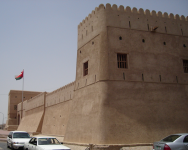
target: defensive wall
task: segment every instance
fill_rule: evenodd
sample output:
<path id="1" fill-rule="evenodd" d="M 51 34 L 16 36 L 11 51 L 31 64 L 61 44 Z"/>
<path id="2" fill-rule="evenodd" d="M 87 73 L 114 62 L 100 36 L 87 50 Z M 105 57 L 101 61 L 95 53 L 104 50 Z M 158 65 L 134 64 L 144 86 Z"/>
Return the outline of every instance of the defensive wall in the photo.
<path id="1" fill-rule="evenodd" d="M 43 93 L 38 97 L 27 100 L 24 105 L 24 116 L 18 129 L 35 132 L 40 132 L 46 135 L 51 135 L 64 136 L 64 143 L 81 144 L 115 145 L 120 147 L 126 145 L 139 146 L 154 142 L 170 134 L 182 132 L 188 132 L 187 126 L 188 122 L 187 114 L 188 98 L 188 68 L 186 63 L 188 60 L 188 17 L 146 10 L 127 7 L 120 6 L 107 4 L 105 7 L 102 3 L 78 25 L 78 42 L 77 53 L 76 76 L 76 81 L 50 93 Z M 34 123 L 33 127 L 25 121 L 30 119 Z M 33 117 L 39 115 L 39 120 L 35 121 Z M 45 103 L 39 103 L 40 97 Z M 19 104 L 18 115 L 19 113 L 21 104 Z M 26 108 L 29 104 L 29 109 Z"/>
<path id="2" fill-rule="evenodd" d="M 47 135 L 51 135 L 64 136 L 67 127 L 67 123 L 69 118 L 69 116 L 71 109 L 72 103 L 72 99 L 74 96 L 74 82 L 71 83 L 66 85 L 46 95 L 45 112 L 41 133 Z"/>
<path id="3" fill-rule="evenodd" d="M 44 108 L 45 102 L 46 92 L 44 92 L 24 102 L 25 105 L 24 106 L 23 110 L 25 110 L 24 115 L 25 116 L 21 119 L 21 123 L 19 125 L 17 130 L 21 130 L 26 131 L 33 133 L 41 133 L 41 130 L 43 121 L 44 113 L 45 109 Z"/>
<path id="4" fill-rule="evenodd" d="M 64 136 L 71 107 L 72 99 L 74 95 L 74 82 L 71 83 L 66 85 L 50 93 L 44 92 L 34 97 L 23 102 L 23 118 L 22 118 L 17 130 L 23 130 L 33 134 L 42 134 L 49 135 Z M 22 108 L 21 109 L 22 102 L 18 104 L 17 111 L 18 118 L 21 116 L 21 112 Z"/>
<path id="5" fill-rule="evenodd" d="M 170 134 L 181 132 L 188 132 L 187 124 L 188 120 L 186 116 L 188 112 L 186 108 L 188 104 L 188 75 L 184 70 L 185 67 L 183 61 L 188 59 L 188 17 L 164 13 L 146 10 L 133 8 L 127 7 L 120 6 L 114 5 L 107 4 L 106 6 L 102 5 L 98 7 L 78 25 L 78 42 L 75 90 L 72 109 L 69 120 L 64 141 L 66 142 L 85 143 L 112 144 L 146 143 L 150 143 Z M 118 68 L 118 64 L 117 55 L 126 55 L 126 68 Z M 85 62 L 88 66 L 87 70 L 88 74 L 85 76 L 83 70 Z"/>
<path id="6" fill-rule="evenodd" d="M 27 100 L 26 99 L 23 103 L 23 105 L 22 107 L 22 102 L 17 105 L 17 123 L 19 126 L 21 119 L 21 118 L 25 116 L 25 112 L 26 108 L 25 110 L 27 104 Z"/>

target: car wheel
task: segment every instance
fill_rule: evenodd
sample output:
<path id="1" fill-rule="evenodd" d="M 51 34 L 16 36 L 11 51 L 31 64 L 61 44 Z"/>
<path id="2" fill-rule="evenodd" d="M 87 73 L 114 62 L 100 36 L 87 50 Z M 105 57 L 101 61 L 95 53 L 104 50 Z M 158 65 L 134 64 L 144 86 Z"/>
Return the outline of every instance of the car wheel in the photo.
<path id="1" fill-rule="evenodd" d="M 13 144 L 11 144 L 11 149 L 14 150 Z"/>
<path id="2" fill-rule="evenodd" d="M 9 148 L 8 143 L 7 141 L 7 148 Z"/>
<path id="3" fill-rule="evenodd" d="M 23 147 L 23 150 L 29 150 L 27 148 Z"/>

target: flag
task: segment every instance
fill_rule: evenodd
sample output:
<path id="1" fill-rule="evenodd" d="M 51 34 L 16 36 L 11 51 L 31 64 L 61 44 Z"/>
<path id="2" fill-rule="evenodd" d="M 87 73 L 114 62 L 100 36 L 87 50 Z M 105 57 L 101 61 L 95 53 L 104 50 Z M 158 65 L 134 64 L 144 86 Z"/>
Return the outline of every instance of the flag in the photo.
<path id="1" fill-rule="evenodd" d="M 21 74 L 15 76 L 15 79 L 18 80 L 22 79 L 23 78 L 24 70 L 21 72 Z"/>

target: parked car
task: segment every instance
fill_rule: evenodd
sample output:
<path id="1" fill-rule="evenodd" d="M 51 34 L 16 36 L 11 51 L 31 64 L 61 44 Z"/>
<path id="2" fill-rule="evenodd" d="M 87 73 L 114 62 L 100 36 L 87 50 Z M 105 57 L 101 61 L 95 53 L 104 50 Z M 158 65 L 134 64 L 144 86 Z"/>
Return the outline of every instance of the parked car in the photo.
<path id="1" fill-rule="evenodd" d="M 153 143 L 153 150 L 188 150 L 188 133 L 182 133 L 180 134 L 176 134 L 170 135 L 160 141 L 156 142 Z"/>
<path id="2" fill-rule="evenodd" d="M 32 137 L 29 142 L 25 143 L 24 146 L 24 150 L 71 150 L 71 149 L 63 145 L 54 137 Z"/>
<path id="3" fill-rule="evenodd" d="M 15 149 L 22 148 L 24 147 L 24 143 L 29 141 L 30 140 L 30 136 L 27 132 L 23 131 L 12 131 L 8 134 L 7 139 L 7 148 Z"/>

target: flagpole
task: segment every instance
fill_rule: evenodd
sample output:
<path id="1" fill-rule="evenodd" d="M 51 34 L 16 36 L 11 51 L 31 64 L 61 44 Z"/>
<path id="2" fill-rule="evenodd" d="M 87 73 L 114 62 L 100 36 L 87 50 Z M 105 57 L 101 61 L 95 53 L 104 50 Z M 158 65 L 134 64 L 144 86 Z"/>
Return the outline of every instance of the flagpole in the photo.
<path id="1" fill-rule="evenodd" d="M 22 115 L 21 113 L 21 118 L 23 118 L 23 97 L 24 85 L 24 68 L 23 70 L 23 78 L 22 91 L 22 113 L 21 111 Z"/>

